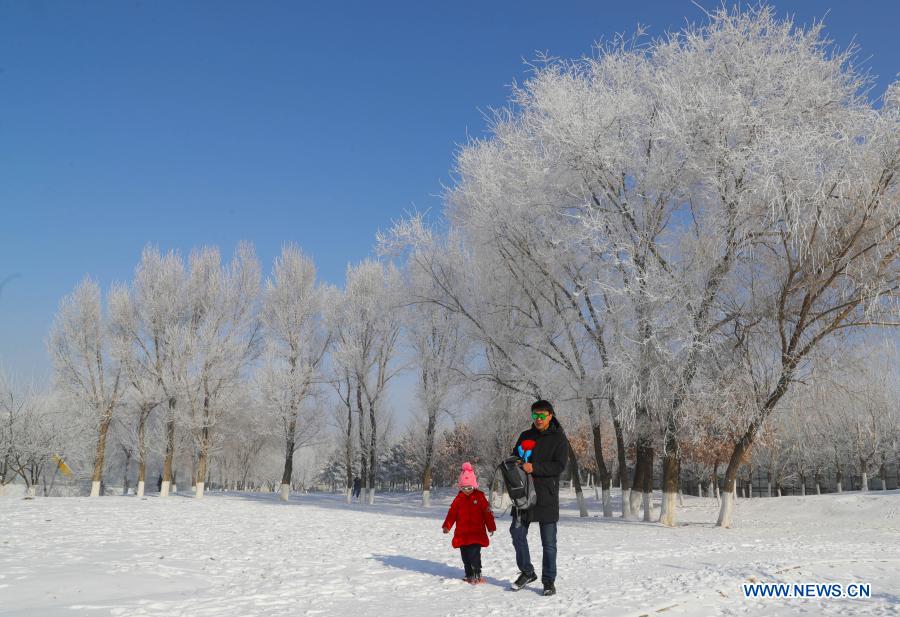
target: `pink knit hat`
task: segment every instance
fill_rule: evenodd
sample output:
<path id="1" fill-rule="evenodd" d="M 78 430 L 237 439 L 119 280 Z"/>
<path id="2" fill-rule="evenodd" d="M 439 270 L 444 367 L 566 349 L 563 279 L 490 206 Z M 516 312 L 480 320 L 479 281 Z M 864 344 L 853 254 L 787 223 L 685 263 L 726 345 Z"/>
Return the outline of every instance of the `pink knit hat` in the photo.
<path id="1" fill-rule="evenodd" d="M 458 484 L 460 487 L 465 486 L 471 486 L 477 489 L 478 487 L 477 479 L 472 466 L 468 461 L 462 464 L 462 471 L 459 477 Z"/>

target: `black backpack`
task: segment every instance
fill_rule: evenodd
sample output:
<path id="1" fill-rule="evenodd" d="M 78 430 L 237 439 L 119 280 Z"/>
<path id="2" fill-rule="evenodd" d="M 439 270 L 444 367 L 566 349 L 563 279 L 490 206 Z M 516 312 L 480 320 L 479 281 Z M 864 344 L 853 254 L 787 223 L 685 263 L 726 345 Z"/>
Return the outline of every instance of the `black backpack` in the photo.
<path id="1" fill-rule="evenodd" d="M 503 460 L 497 468 L 501 473 L 508 494 L 517 513 L 523 513 L 536 506 L 537 498 L 532 477 L 524 471 L 520 465 L 521 459 L 517 457 L 511 457 Z"/>

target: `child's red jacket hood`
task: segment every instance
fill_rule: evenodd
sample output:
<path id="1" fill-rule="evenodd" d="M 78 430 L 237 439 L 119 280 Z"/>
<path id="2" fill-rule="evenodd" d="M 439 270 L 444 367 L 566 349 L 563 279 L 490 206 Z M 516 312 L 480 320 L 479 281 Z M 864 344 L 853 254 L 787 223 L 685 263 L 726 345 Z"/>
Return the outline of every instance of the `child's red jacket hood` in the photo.
<path id="1" fill-rule="evenodd" d="M 453 548 L 468 545 L 476 544 L 486 547 L 490 544 L 486 530 L 492 532 L 496 531 L 496 524 L 486 496 L 481 491 L 476 489 L 469 496 L 460 491 L 452 503 L 442 526 L 449 529 L 456 525 L 452 543 Z"/>

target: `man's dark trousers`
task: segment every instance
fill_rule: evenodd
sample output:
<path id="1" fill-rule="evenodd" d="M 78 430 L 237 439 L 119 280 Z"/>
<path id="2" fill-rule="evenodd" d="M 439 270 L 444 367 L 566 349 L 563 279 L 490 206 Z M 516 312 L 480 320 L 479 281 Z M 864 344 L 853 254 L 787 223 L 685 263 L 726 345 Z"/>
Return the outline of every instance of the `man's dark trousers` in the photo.
<path id="1" fill-rule="evenodd" d="M 541 541 L 543 548 L 542 571 L 542 583 L 555 583 L 556 573 L 557 539 L 557 522 L 539 522 Z M 515 517 L 510 530 L 516 554 L 517 565 L 520 571 L 527 574 L 534 572 L 534 567 L 531 562 L 527 536 L 530 523 L 526 522 L 517 527 Z"/>

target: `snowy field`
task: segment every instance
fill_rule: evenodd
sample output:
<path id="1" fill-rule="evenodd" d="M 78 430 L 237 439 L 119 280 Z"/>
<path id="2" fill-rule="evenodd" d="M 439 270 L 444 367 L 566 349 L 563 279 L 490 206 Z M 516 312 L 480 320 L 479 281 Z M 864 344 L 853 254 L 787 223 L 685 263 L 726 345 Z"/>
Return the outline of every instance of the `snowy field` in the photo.
<path id="1" fill-rule="evenodd" d="M 474 587 L 461 581 L 461 561 L 439 528 L 451 495 L 443 495 L 430 510 L 418 506 L 415 495 L 379 495 L 377 506 L 346 505 L 334 495 L 296 495 L 288 505 L 275 501 L 275 495 L 212 494 L 201 500 L 180 496 L 169 499 L 127 497 L 34 499 L 0 498 L 0 617 L 105 615 L 179 617 L 342 615 L 416 616 L 641 615 L 900 615 L 900 492 L 738 500 L 734 530 L 714 529 L 715 500 L 686 497 L 678 528 L 597 518 L 597 504 L 591 500 L 592 518 L 579 519 L 573 497 L 563 498 L 564 510 L 559 532 L 558 596 L 546 599 L 538 594 L 539 584 L 516 593 L 507 590 L 508 580 L 517 573 L 505 517 L 483 557 L 487 584 Z M 871 599 L 743 599 L 742 582 L 870 582 Z M 532 556 L 539 570 L 540 550 L 536 530 L 531 531 Z"/>

